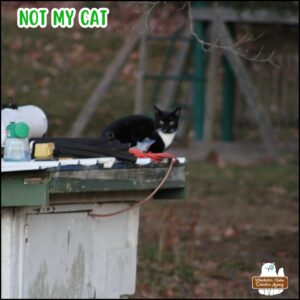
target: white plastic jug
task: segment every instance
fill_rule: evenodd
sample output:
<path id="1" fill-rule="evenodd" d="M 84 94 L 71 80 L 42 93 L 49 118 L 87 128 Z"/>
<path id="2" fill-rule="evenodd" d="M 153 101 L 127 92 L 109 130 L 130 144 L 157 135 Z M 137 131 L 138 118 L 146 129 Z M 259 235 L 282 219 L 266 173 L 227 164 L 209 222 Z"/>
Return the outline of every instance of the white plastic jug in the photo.
<path id="1" fill-rule="evenodd" d="M 39 107 L 32 105 L 27 105 L 25 106 L 20 106 L 15 109 L 13 108 L 5 108 L 1 110 L 1 145 L 3 148 L 6 137 L 6 127 L 12 122 L 25 122 L 29 127 L 29 138 L 35 137 L 36 138 L 41 137 L 47 132 L 48 126 L 48 121 L 45 113 Z"/>

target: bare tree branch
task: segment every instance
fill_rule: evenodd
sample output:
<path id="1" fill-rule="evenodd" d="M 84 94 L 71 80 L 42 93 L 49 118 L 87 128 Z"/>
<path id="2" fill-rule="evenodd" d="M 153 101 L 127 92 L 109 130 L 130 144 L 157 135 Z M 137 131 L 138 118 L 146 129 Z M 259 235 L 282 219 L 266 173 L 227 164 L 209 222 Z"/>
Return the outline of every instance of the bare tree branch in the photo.
<path id="1" fill-rule="evenodd" d="M 151 11 L 158 5 L 160 1 L 155 1 L 157 2 L 148 2 L 148 3 L 153 5 L 149 7 L 144 13 L 146 15 L 145 18 L 145 31 L 149 30 L 148 29 L 148 22 Z"/>
<path id="2" fill-rule="evenodd" d="M 266 57 L 262 57 L 262 52 L 263 48 L 261 49 L 260 49 L 259 53 L 254 56 L 249 56 L 247 53 L 248 51 L 241 52 L 237 47 L 244 43 L 251 42 L 255 41 L 262 37 L 263 34 L 261 34 L 255 38 L 253 36 L 247 37 L 243 37 L 235 43 L 229 46 L 226 46 L 217 44 L 218 39 L 212 43 L 207 42 L 201 39 L 197 34 L 194 29 L 193 19 L 192 14 L 192 10 L 191 3 L 192 2 L 188 1 L 188 14 L 192 36 L 194 36 L 197 41 L 201 44 L 202 49 L 206 52 L 210 51 L 213 47 L 221 49 L 230 51 L 236 55 L 241 57 L 249 61 L 261 63 L 265 63 L 265 62 L 269 63 L 275 67 L 280 69 L 280 66 L 274 62 L 274 60 L 275 52 L 273 51 L 270 55 Z M 221 19 L 221 16 L 219 12 L 219 16 Z"/>
<path id="3" fill-rule="evenodd" d="M 184 8 L 188 5 L 188 1 L 185 1 L 182 7 L 178 9 L 175 10 L 180 11 L 184 10 Z"/>
<path id="4" fill-rule="evenodd" d="M 263 52 L 264 48 L 262 46 L 256 55 L 249 55 L 249 49 L 241 49 L 241 46 L 243 46 L 247 43 L 254 42 L 260 39 L 265 33 L 262 33 L 255 37 L 252 35 L 247 36 L 247 35 L 244 36 L 231 45 L 221 45 L 218 38 L 215 39 L 215 41 L 207 42 L 200 38 L 194 29 L 194 22 L 193 18 L 192 13 L 191 1 L 185 1 L 182 7 L 177 10 L 179 11 L 183 10 L 188 5 L 188 17 L 190 24 L 190 33 L 200 44 L 203 51 L 208 52 L 215 48 L 221 49 L 229 51 L 238 56 L 246 60 L 258 63 L 269 63 L 275 67 L 278 68 L 282 67 L 275 62 L 275 51 L 264 57 Z M 150 14 L 154 9 L 161 1 L 145 1 L 148 5 L 150 7 L 143 11 L 143 13 L 145 16 L 144 32 L 142 34 L 148 30 L 149 26 L 148 21 L 149 23 Z M 222 19 L 222 15 L 220 9 L 216 7 L 216 12 L 218 15 L 218 17 Z M 167 4 L 166 0 L 161 2 L 165 5 Z"/>
<path id="5" fill-rule="evenodd" d="M 143 14 L 145 15 L 144 20 L 144 30 L 138 34 L 144 35 L 147 30 L 148 32 L 148 22 L 150 15 L 151 11 L 158 5 L 160 1 L 154 1 L 156 2 L 150 1 L 144 1 L 146 2 L 141 2 L 139 3 L 144 3 L 144 6 L 147 7 L 147 8 L 143 10 Z M 134 27 L 133 26 L 132 31 L 134 31 L 137 29 Z M 148 8 L 149 4 L 151 6 Z"/>

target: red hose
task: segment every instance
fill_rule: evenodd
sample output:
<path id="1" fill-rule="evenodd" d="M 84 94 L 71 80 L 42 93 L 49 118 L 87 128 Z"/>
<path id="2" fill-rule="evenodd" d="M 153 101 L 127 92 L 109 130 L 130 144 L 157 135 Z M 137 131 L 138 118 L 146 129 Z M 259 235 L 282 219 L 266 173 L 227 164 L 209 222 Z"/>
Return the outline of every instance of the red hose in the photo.
<path id="1" fill-rule="evenodd" d="M 159 162 L 164 159 L 169 158 L 171 159 L 171 161 L 167 171 L 164 177 L 159 184 L 151 194 L 141 201 L 131 206 L 116 212 L 105 214 L 101 214 L 89 213 L 87 214 L 91 217 L 109 217 L 121 214 L 142 205 L 148 201 L 151 200 L 154 195 L 162 186 L 170 175 L 172 168 L 174 164 L 177 160 L 175 156 L 173 154 L 167 153 L 161 153 L 143 152 L 135 148 L 131 148 L 130 147 L 129 152 L 134 155 L 138 158 L 150 158 L 154 161 Z"/>
<path id="2" fill-rule="evenodd" d="M 135 148 L 131 148 L 130 147 L 129 152 L 134 155 L 138 158 L 150 158 L 155 161 L 159 162 L 164 159 L 168 158 L 175 159 L 176 157 L 176 156 L 170 153 L 165 152 L 161 153 L 145 152 L 143 152 Z"/>
<path id="3" fill-rule="evenodd" d="M 124 213 L 142 205 L 152 199 L 152 198 L 163 185 L 165 183 L 169 176 L 172 170 L 173 166 L 176 161 L 176 159 L 172 159 L 166 173 L 164 177 L 154 191 L 144 199 L 142 201 L 138 202 L 131 206 L 126 208 L 112 213 L 104 214 L 100 214 L 90 213 L 89 211 L 88 215 L 91 217 L 110 217 Z"/>

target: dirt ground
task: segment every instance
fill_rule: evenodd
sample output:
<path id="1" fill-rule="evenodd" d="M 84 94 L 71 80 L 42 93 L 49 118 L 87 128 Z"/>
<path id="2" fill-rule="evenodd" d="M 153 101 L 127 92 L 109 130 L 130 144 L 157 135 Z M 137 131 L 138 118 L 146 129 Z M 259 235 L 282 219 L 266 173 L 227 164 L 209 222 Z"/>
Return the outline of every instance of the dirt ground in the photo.
<path id="1" fill-rule="evenodd" d="M 299 219 L 298 215 L 299 203 L 298 180 L 299 174 L 298 161 L 292 161 L 284 165 L 262 164 L 246 167 L 227 165 L 219 165 L 191 160 L 188 166 L 187 196 L 185 200 L 151 202 L 141 209 L 139 245 L 139 255 L 136 294 L 131 298 L 264 298 L 251 288 L 251 276 L 260 275 L 262 263 L 275 262 L 277 270 L 283 266 L 285 274 L 289 279 L 289 288 L 276 298 L 299 298 L 299 240 L 298 231 Z"/>

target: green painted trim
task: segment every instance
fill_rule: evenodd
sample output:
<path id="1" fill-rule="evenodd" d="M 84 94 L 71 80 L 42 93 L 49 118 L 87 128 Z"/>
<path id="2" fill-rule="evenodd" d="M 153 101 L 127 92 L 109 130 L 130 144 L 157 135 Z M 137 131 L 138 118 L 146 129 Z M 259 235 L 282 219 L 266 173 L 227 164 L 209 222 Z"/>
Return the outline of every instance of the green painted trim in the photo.
<path id="1" fill-rule="evenodd" d="M 184 188 L 175 188 L 171 189 L 167 189 L 161 190 L 156 193 L 153 198 L 156 199 L 167 199 L 165 200 L 172 199 L 176 199 L 176 200 L 180 199 L 182 200 L 186 198 L 186 189 Z"/>
<path id="2" fill-rule="evenodd" d="M 234 121 L 235 99 L 235 93 L 236 83 L 235 79 L 234 74 L 228 61 L 226 57 L 224 57 L 223 62 L 223 81 L 222 104 L 222 109 L 221 132 L 221 137 L 223 141 L 230 142 L 234 140 Z M 232 23 L 227 25 L 230 32 L 233 37 L 235 34 L 235 27 Z"/>
<path id="3" fill-rule="evenodd" d="M 135 168 L 131 169 L 119 169 L 97 170 L 91 170 L 87 173 L 86 171 L 69 171 L 50 174 L 49 193 L 69 193 L 106 191 L 104 192 L 115 191 L 133 191 L 150 190 L 156 188 L 156 187 L 164 176 L 166 172 L 167 168 Z M 183 188 L 185 185 L 185 167 L 174 167 L 174 168 L 170 176 L 161 189 L 169 188 Z"/>
<path id="4" fill-rule="evenodd" d="M 170 41 L 168 40 L 177 41 L 182 41 L 189 42 L 191 41 L 191 37 L 177 36 L 171 35 L 173 36 L 161 36 L 149 35 L 145 38 L 150 41 L 152 40 L 159 41 Z"/>
<path id="5" fill-rule="evenodd" d="M 164 80 L 170 80 L 187 81 L 191 81 L 198 82 L 205 79 L 203 76 L 201 77 L 196 76 L 188 74 L 184 74 L 179 76 L 173 75 L 160 75 L 152 74 L 148 74 L 146 75 L 145 75 L 144 79 L 153 80 L 159 80 L 157 81 Z"/>
<path id="6" fill-rule="evenodd" d="M 205 79 L 201 79 L 195 82 L 194 81 L 193 92 L 193 98 L 194 114 L 193 119 L 195 134 L 195 140 L 202 140 L 203 138 L 204 123 L 205 107 Z M 200 43 L 194 38 L 194 50 L 195 64 L 194 62 L 195 69 L 194 73 L 197 78 L 202 78 L 205 74 L 205 61 L 204 52 Z M 200 39 L 204 39 L 204 23 L 200 21 L 194 20 L 194 31 Z M 193 3 L 194 7 L 200 8 L 206 5 L 204 1 L 195 1 Z"/>
<path id="7" fill-rule="evenodd" d="M 1 207 L 11 207 L 30 206 L 34 206 L 47 205 L 49 201 L 48 184 L 44 182 L 45 183 L 32 183 L 24 184 L 24 176 L 4 176 L 2 173 L 1 180 Z"/>
<path id="8" fill-rule="evenodd" d="M 143 190 L 155 189 L 158 184 L 157 180 L 149 180 L 142 182 L 136 183 L 136 180 L 120 180 L 116 179 L 108 180 L 103 179 L 99 180 L 88 180 L 72 178 L 61 178 L 54 183 L 55 180 L 51 180 L 49 187 L 49 193 L 69 193 L 92 192 L 103 191 L 107 192 L 112 191 L 127 191 L 136 190 L 134 191 Z M 164 188 L 171 188 L 184 187 L 184 181 L 175 180 L 177 181 L 170 181 L 165 183 Z"/>

